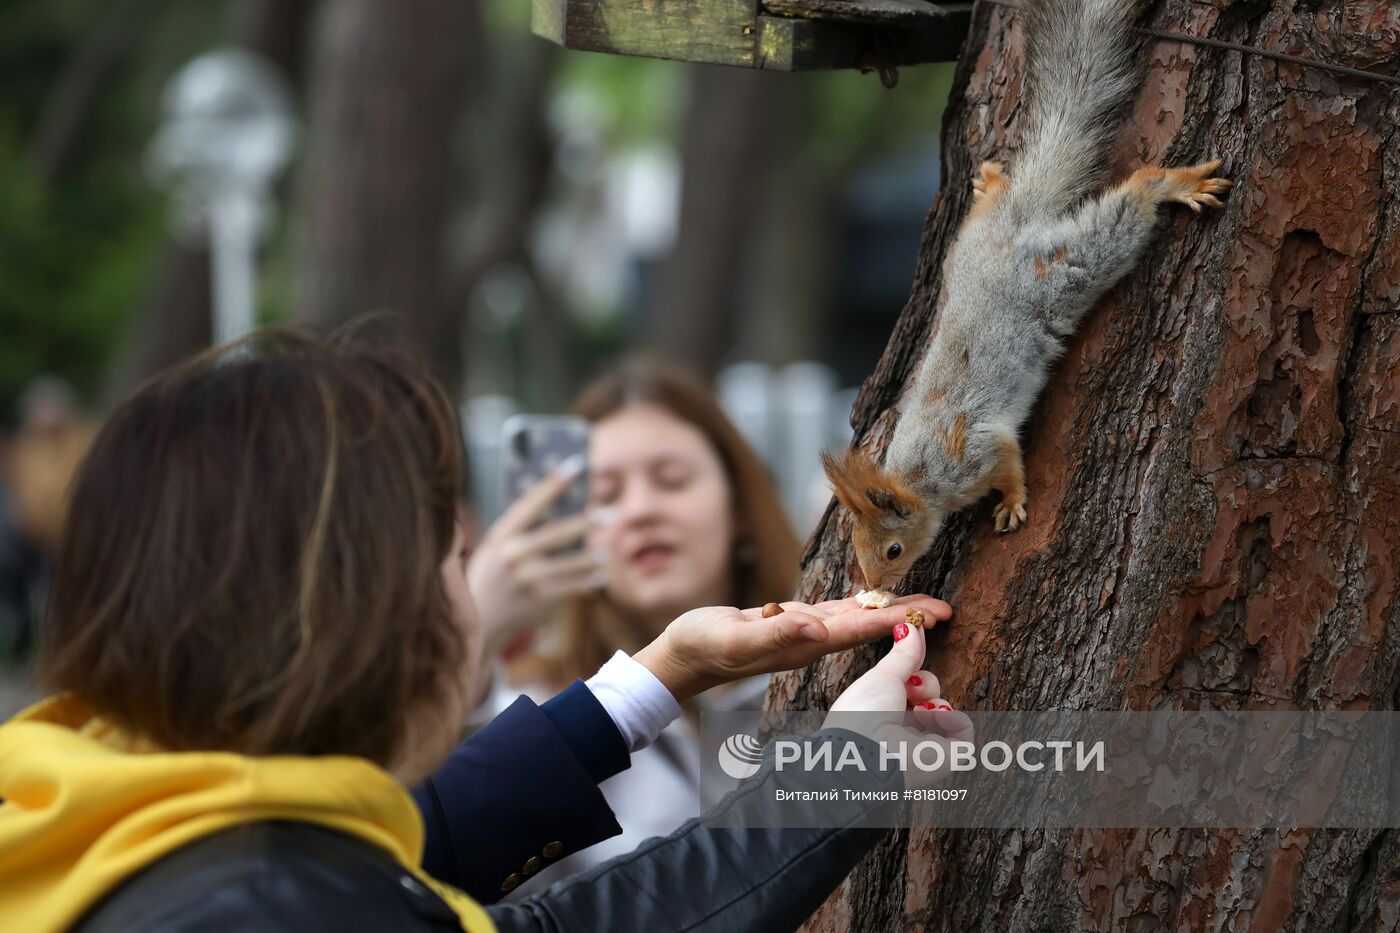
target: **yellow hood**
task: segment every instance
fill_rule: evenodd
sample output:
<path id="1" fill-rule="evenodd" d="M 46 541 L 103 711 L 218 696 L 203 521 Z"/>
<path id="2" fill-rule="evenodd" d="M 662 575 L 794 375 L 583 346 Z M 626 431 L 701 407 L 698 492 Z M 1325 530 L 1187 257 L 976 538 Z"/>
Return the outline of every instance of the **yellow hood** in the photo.
<path id="1" fill-rule="evenodd" d="M 462 918 L 464 929 L 476 933 L 495 929 L 482 907 L 460 892 L 425 876 L 420 867 L 424 826 L 410 796 L 394 778 L 367 760 L 349 757 L 252 757 L 216 752 L 165 752 L 103 721 L 70 695 L 43 701 L 0 727 L 0 928 L 38 932 L 65 930 L 126 877 L 195 839 L 239 823 L 276 819 L 300 820 L 343 832 L 376 844 L 441 894 Z"/>

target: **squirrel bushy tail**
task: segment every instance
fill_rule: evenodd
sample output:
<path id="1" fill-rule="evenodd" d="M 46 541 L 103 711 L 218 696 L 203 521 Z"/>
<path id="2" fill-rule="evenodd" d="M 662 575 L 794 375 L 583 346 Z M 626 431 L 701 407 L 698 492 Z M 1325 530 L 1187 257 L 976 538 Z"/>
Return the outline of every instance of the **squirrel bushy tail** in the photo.
<path id="1" fill-rule="evenodd" d="M 1028 217 L 1061 214 L 1101 182 L 1119 122 L 1115 117 L 1135 91 L 1139 80 L 1139 44 L 1132 27 L 1146 0 L 1022 0 L 1027 56 L 1027 83 L 1030 99 L 1029 126 L 1012 174 L 1012 198 Z"/>

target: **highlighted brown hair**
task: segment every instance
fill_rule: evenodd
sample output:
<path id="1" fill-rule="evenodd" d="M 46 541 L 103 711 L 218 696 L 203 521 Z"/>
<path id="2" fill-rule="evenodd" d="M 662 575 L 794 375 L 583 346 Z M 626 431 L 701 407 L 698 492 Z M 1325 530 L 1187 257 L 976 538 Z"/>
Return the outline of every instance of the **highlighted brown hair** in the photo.
<path id="1" fill-rule="evenodd" d="M 405 351 L 345 339 L 324 339 L 274 330 L 197 357 L 149 381 L 118 407 L 99 434 L 75 481 L 49 605 L 41 674 L 49 687 L 72 692 L 108 717 L 169 749 L 225 749 L 246 754 L 350 754 L 389 764 L 397 754 L 411 710 L 441 701 L 460 668 L 464 647 L 451 616 L 438 568 L 452 545 L 463 458 L 456 411 L 425 367 Z"/>

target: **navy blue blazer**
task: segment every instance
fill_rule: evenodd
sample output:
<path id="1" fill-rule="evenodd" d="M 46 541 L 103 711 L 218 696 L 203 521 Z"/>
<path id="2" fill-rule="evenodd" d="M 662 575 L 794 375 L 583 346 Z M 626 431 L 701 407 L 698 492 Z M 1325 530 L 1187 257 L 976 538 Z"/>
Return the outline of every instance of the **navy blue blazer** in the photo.
<path id="1" fill-rule="evenodd" d="M 523 696 L 456 748 L 449 760 L 412 794 L 424 818 L 426 831 L 423 867 L 434 877 L 454 885 L 482 903 L 494 902 L 534 872 L 558 859 L 622 832 L 597 784 L 631 766 L 627 745 L 612 719 L 582 681 L 577 681 L 541 706 Z"/>

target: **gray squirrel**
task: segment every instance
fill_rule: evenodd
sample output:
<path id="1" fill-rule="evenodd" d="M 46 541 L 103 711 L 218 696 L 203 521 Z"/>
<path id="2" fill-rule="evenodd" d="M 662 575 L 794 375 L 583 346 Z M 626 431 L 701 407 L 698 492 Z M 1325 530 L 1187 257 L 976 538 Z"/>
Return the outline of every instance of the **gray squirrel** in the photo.
<path id="1" fill-rule="evenodd" d="M 867 589 L 892 589 L 931 546 L 948 515 L 997 490 L 1002 497 L 993 514 L 996 531 L 1012 531 L 1026 521 L 1026 489 L 1018 432 L 1046 381 L 1048 370 L 1087 311 L 1134 266 L 1152 234 L 1160 204 L 1178 201 L 1200 214 L 1203 205 L 1223 207 L 1217 196 L 1233 184 L 1213 175 L 1219 160 L 1184 168 L 1143 167 L 1114 187 L 1089 197 L 1102 183 L 1122 109 L 1135 92 L 1140 51 L 1132 30 L 1142 0 L 1022 0 L 1027 54 L 1028 128 L 1022 148 L 1010 173 L 998 162 L 984 162 L 972 184 L 974 201 L 945 262 L 945 292 L 932 343 L 905 395 L 883 466 L 856 448 L 822 460 L 838 501 L 852 513 L 855 556 Z"/>

